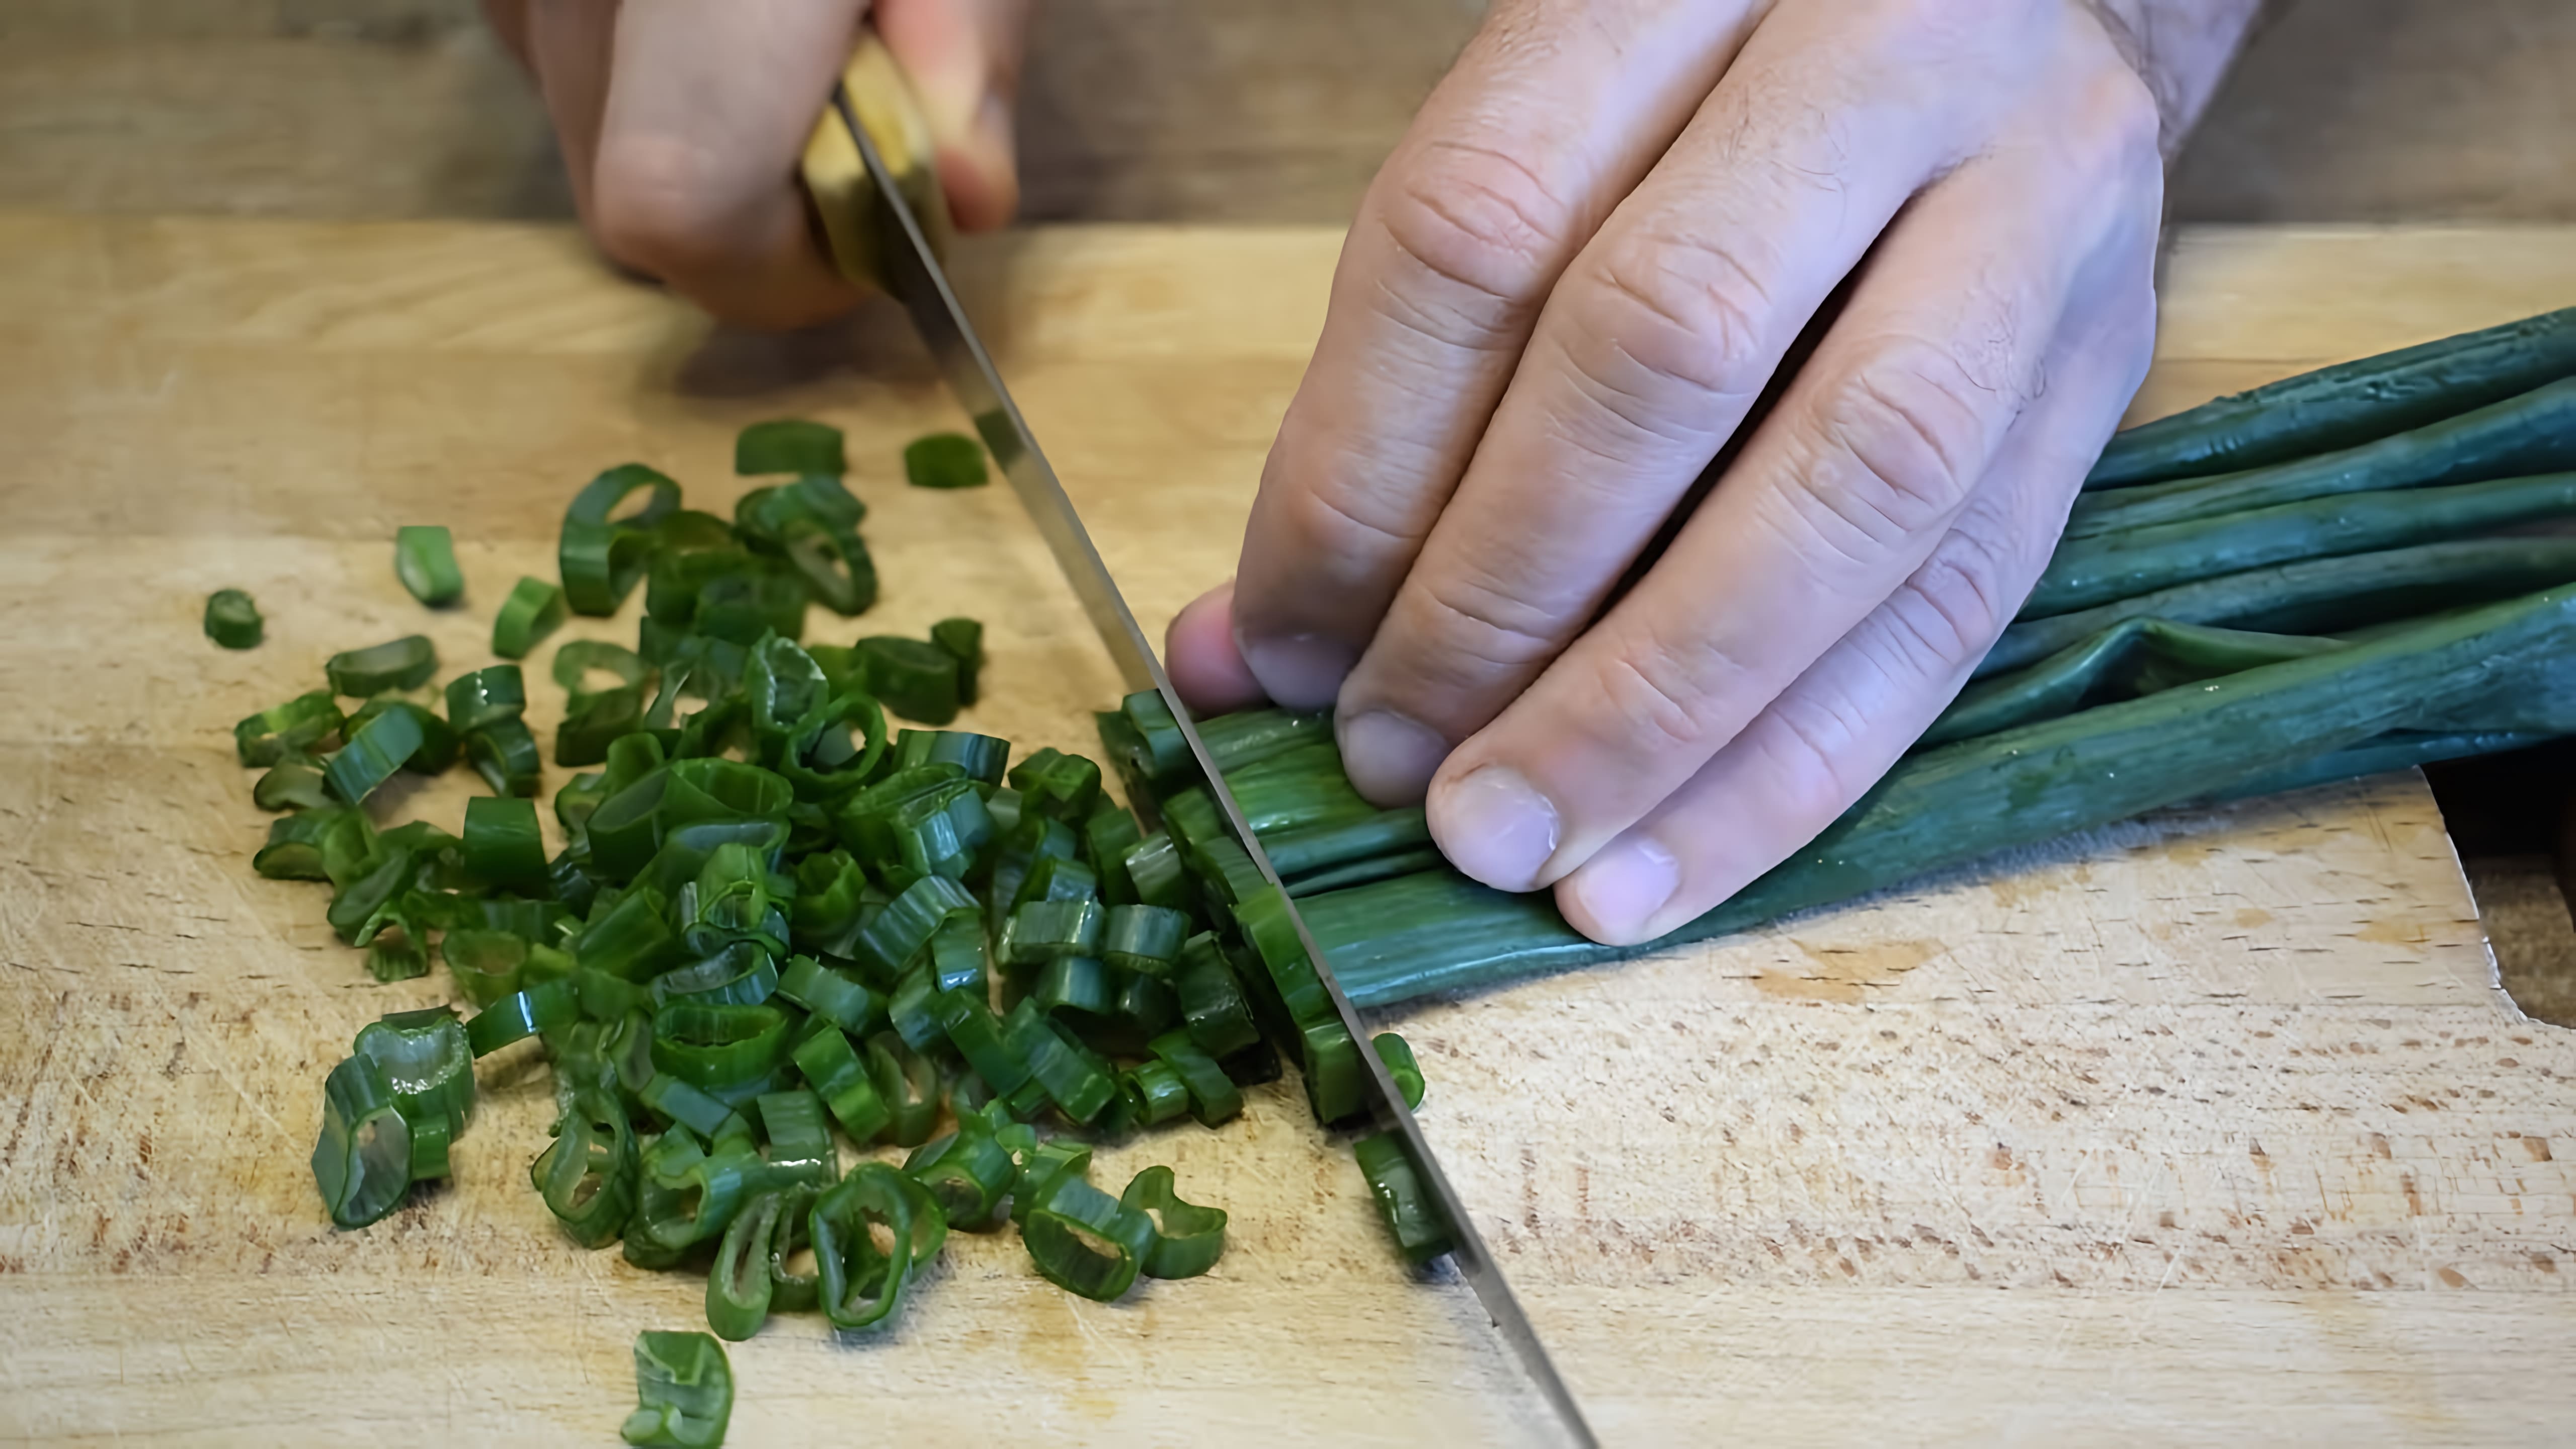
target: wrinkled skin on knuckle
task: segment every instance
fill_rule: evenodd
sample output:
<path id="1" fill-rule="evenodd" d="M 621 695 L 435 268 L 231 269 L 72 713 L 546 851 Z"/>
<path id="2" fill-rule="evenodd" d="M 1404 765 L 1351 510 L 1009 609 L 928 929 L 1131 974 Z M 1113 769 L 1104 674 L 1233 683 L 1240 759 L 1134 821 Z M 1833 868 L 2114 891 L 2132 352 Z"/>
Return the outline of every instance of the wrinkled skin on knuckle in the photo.
<path id="1" fill-rule="evenodd" d="M 1399 261 L 1371 303 L 1395 321 L 1446 345 L 1465 350 L 1494 350 L 1516 340 L 1540 304 L 1546 285 L 1557 273 L 1574 224 L 1570 210 L 1531 166 L 1500 147 L 1460 141 L 1429 142 L 1390 171 L 1373 192 L 1370 216 Z"/>
<path id="2" fill-rule="evenodd" d="M 1435 629 L 1439 647 L 1432 651 L 1415 650 L 1414 668 L 1428 674 L 1455 673 L 1464 679 L 1481 678 L 1489 669 L 1521 670 L 1550 658 L 1562 647 L 1562 615 L 1522 599 L 1498 581 L 1454 574 L 1423 579 L 1418 594 L 1424 618 Z M 1464 669 L 1444 669 L 1444 655 L 1461 655 Z"/>
<path id="3" fill-rule="evenodd" d="M 1973 509 L 1888 601 L 1889 621 L 1916 677 L 1927 680 L 1943 679 L 1983 656 L 2008 623 L 2042 568 L 2047 550 L 2029 547 L 2029 535 L 2050 536 L 2052 529 L 2014 529 L 1998 510 L 1988 517 L 1973 517 Z"/>
<path id="4" fill-rule="evenodd" d="M 1798 474 L 1798 480 L 1823 508 L 1882 548 L 1892 548 L 1953 516 L 1966 502 L 2020 400 L 1977 376 L 1953 346 L 1906 338 L 1833 384 L 1818 406 L 1815 433 L 1822 444 L 1814 466 Z"/>
<path id="5" fill-rule="evenodd" d="M 1771 370 L 1764 323 L 1774 307 L 1759 264 L 1740 258 L 1723 242 L 1668 233 L 1624 237 L 1580 272 L 1567 307 L 1570 338 L 1567 360 L 1586 384 L 1585 392 L 1599 408 L 1634 430 L 1657 437 L 1706 436 L 1715 416 L 1758 392 Z"/>
<path id="6" fill-rule="evenodd" d="M 1741 686 L 1750 672 L 1707 638 L 1674 637 L 1667 628 L 1649 623 L 1621 629 L 1592 668 L 1593 705 L 1585 712 L 1585 727 L 1612 757 L 1641 761 L 1665 754 L 1700 760 L 1725 742 L 1716 733 L 1727 704 L 1725 690 Z"/>

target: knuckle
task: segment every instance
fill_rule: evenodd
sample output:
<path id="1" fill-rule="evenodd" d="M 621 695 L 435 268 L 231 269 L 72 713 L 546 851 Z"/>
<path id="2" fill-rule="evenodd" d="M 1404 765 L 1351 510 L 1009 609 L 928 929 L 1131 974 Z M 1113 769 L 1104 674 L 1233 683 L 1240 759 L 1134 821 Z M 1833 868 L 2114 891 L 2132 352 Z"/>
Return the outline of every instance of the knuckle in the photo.
<path id="1" fill-rule="evenodd" d="M 1637 429 L 1663 434 L 1716 406 L 1753 395 L 1767 379 L 1771 357 L 1765 320 L 1775 313 L 1761 270 L 1750 264 L 1727 241 L 1663 234 L 1623 239 L 1583 272 L 1581 293 L 1567 314 L 1577 330 L 1568 357 L 1595 402 Z"/>
<path id="2" fill-rule="evenodd" d="M 1575 228 L 1574 211 L 1532 165 L 1502 147 L 1440 141 L 1391 173 L 1376 211 L 1379 228 L 1404 262 L 1385 299 L 1409 326 L 1451 346 L 1488 351 L 1515 342 L 1558 271 Z"/>
<path id="3" fill-rule="evenodd" d="M 598 245 L 614 260 L 671 282 L 727 264 L 737 250 L 732 220 L 718 184 L 696 152 L 681 146 L 635 142 L 603 143 L 593 170 L 592 226 Z"/>
<path id="4" fill-rule="evenodd" d="M 1707 640 L 1676 640 L 1657 630 L 1634 631 L 1607 654 L 1597 681 L 1602 703 L 1592 727 L 1607 733 L 1604 743 L 1625 759 L 1677 754 L 1696 759 L 1712 753 L 1732 731 L 1721 718 L 1724 686 L 1743 678 L 1746 669 Z"/>
<path id="5" fill-rule="evenodd" d="M 1995 371 L 1949 347 L 1909 341 L 1835 384 L 1822 402 L 1816 430 L 1825 448 L 1825 463 L 1800 475 L 1809 493 L 1836 516 L 1881 545 L 1894 544 L 1952 516 L 1965 504 L 2004 425 L 2022 403 L 2010 381 L 1978 374 Z"/>
<path id="6" fill-rule="evenodd" d="M 1413 665 L 1418 670 L 1440 670 L 1453 655 L 1469 665 L 1466 672 L 1481 675 L 1491 670 L 1521 670 L 1550 658 L 1562 647 L 1561 626 L 1547 611 L 1518 598 L 1507 589 L 1469 575 L 1446 573 L 1424 579 L 1419 598 L 1435 623 L 1422 658 Z"/>
<path id="7" fill-rule="evenodd" d="M 1836 818 L 1866 791 L 1869 781 L 1854 779 L 1850 757 L 1870 731 L 1861 702 L 1839 693 L 1805 692 L 1781 701 L 1768 716 L 1778 728 L 1759 730 L 1778 821 L 1809 832 Z"/>
<path id="8" fill-rule="evenodd" d="M 1286 521 L 1292 535 L 1306 545 L 1304 552 L 1315 559 L 1347 562 L 1364 573 L 1368 564 L 1393 550 L 1409 557 L 1420 540 L 1399 521 L 1380 517 L 1372 492 L 1328 477 L 1288 495 L 1289 515 Z"/>
<path id="9" fill-rule="evenodd" d="M 1891 619 L 1901 632 L 1900 643 L 1918 676 L 1941 679 L 1983 654 L 2004 628 L 2036 570 L 2020 556 L 2030 551 L 2015 548 L 1989 530 L 1963 528 L 1952 532 L 1891 600 Z"/>

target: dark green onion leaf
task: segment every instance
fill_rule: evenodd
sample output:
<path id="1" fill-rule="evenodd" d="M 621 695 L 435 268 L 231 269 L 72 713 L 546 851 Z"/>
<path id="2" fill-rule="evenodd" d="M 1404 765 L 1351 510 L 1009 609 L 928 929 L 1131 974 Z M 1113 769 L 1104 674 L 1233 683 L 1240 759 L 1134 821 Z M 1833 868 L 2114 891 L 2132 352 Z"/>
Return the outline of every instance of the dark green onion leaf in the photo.
<path id="1" fill-rule="evenodd" d="M 414 689 L 427 682 L 437 669 L 438 659 L 430 639 L 416 634 L 365 649 L 342 652 L 325 661 L 325 674 L 334 695 L 364 698 L 395 689 Z"/>
<path id="2" fill-rule="evenodd" d="M 563 591 L 558 585 L 530 576 L 520 577 L 495 617 L 492 639 L 493 652 L 507 659 L 523 659 L 565 622 L 568 611 Z"/>
<path id="3" fill-rule="evenodd" d="M 206 637 L 227 649 L 245 650 L 259 645 L 263 637 L 263 620 L 251 596 L 243 590 L 227 588 L 215 592 L 208 597 L 203 616 L 203 629 Z"/>
<path id="4" fill-rule="evenodd" d="M 729 1364 L 720 1343 L 705 1333 L 649 1330 L 638 1334 L 634 1348 L 639 1407 L 622 1424 L 620 1434 L 629 1444 L 641 1446 L 675 1446 L 679 1449 L 709 1449 L 723 1442 L 734 1396 Z"/>
<path id="5" fill-rule="evenodd" d="M 737 436 L 735 451 L 736 475 L 745 477 L 790 474 L 846 475 L 847 471 L 842 432 L 834 427 L 805 420 L 788 419 L 759 422 L 746 426 Z"/>
<path id="6" fill-rule="evenodd" d="M 975 439 L 956 433 L 938 433 L 918 438 L 904 449 L 903 459 L 907 479 L 911 486 L 946 490 L 982 486 L 990 480 L 982 447 Z"/>
<path id="7" fill-rule="evenodd" d="M 455 601 L 463 594 L 464 582 L 454 556 L 450 530 L 444 526 L 402 526 L 397 529 L 395 567 L 399 580 L 416 599 L 430 607 L 442 607 Z"/>

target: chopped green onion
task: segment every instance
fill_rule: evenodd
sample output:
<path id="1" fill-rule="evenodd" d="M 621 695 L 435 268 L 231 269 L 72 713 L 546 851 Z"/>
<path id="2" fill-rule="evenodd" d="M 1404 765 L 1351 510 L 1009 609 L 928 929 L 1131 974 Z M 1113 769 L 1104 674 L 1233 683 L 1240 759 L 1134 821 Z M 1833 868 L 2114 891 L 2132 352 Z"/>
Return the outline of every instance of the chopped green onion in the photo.
<path id="1" fill-rule="evenodd" d="M 902 1170 L 925 1188 L 952 1229 L 972 1229 L 991 1225 L 1016 1179 L 1016 1166 L 982 1117 L 963 1112 L 956 1130 L 921 1145 L 906 1158 Z"/>
<path id="2" fill-rule="evenodd" d="M 547 1207 L 576 1243 L 594 1249 L 616 1239 L 625 1229 L 638 1200 L 640 1161 L 635 1135 L 616 1092 L 591 1085 L 574 1091 L 555 1125 L 555 1140 L 534 1161 L 529 1172 Z"/>
<path id="3" fill-rule="evenodd" d="M 391 1014 L 361 1029 L 353 1045 L 353 1053 L 375 1062 L 391 1090 L 398 1110 L 415 1126 L 430 1117 L 440 1117 L 460 1130 L 472 1115 L 475 1099 L 473 1057 L 462 1022 L 446 1006 Z"/>
<path id="4" fill-rule="evenodd" d="M 621 1436 L 631 1445 L 685 1449 L 712 1449 L 724 1441 L 733 1400 L 733 1385 L 729 1364 L 720 1345 L 705 1333 L 649 1330 L 638 1333 L 634 1350 L 639 1407 L 621 1424 Z"/>
<path id="5" fill-rule="evenodd" d="M 792 1055 L 798 1069 L 854 1141 L 864 1145 L 875 1140 L 891 1124 L 892 1114 L 848 1038 L 836 1027 L 826 1025 L 797 1044 Z"/>
<path id="6" fill-rule="evenodd" d="M 568 1023 L 578 1016 L 579 1002 L 577 988 L 569 978 L 562 978 L 523 988 L 490 1004 L 465 1024 L 469 1042 L 478 1059 L 498 1049 Z"/>
<path id="7" fill-rule="evenodd" d="M 529 891 L 543 891 L 549 872 L 534 801 L 516 797 L 478 797 L 467 801 L 463 832 L 465 868 L 474 876 L 498 886 Z"/>
<path id="8" fill-rule="evenodd" d="M 982 645 L 983 627 L 979 621 L 966 617 L 953 617 L 933 623 L 929 632 L 931 641 L 958 660 L 958 698 L 962 705 L 973 705 L 977 700 L 980 670 L 984 660 Z"/>
<path id="9" fill-rule="evenodd" d="M 442 607 L 453 602 L 463 594 L 464 582 L 454 556 L 450 530 L 444 526 L 403 526 L 397 529 L 395 566 L 398 579 L 417 600 L 431 607 Z"/>
<path id="10" fill-rule="evenodd" d="M 309 751 L 340 730 L 345 720 L 330 689 L 307 693 L 238 722 L 234 734 L 239 762 L 246 767 L 271 766 L 291 755 Z"/>
<path id="11" fill-rule="evenodd" d="M 841 430 L 812 421 L 791 419 L 759 422 L 748 425 L 736 436 L 735 472 L 744 477 L 786 474 L 846 475 L 847 470 Z"/>
<path id="12" fill-rule="evenodd" d="M 216 591 L 208 597 L 203 616 L 203 631 L 208 638 L 227 650 L 248 650 L 262 642 L 264 630 L 263 621 L 252 597 L 244 590 L 228 588 Z"/>
<path id="13" fill-rule="evenodd" d="M 914 487 L 948 490 L 983 486 L 990 480 L 983 450 L 978 441 L 958 433 L 940 433 L 923 436 L 905 447 L 903 459 L 907 480 Z"/>
<path id="14" fill-rule="evenodd" d="M 447 722 L 459 733 L 470 733 L 503 720 L 521 718 L 526 704 L 523 673 L 516 663 L 491 666 L 458 676 L 445 687 Z"/>
<path id="15" fill-rule="evenodd" d="M 641 575 L 652 537 L 647 531 L 678 506 L 681 491 L 673 480 L 642 464 L 624 464 L 601 473 L 578 493 L 566 512 L 559 547 L 559 569 L 567 602 L 573 611 L 596 616 L 614 613 Z M 641 507 L 623 518 L 610 518 L 614 509 L 639 488 L 651 495 Z"/>
<path id="16" fill-rule="evenodd" d="M 263 810 L 306 809 L 326 808 L 339 803 L 328 793 L 322 763 L 308 756 L 298 755 L 281 760 L 266 771 L 253 787 L 253 803 Z"/>
<path id="17" fill-rule="evenodd" d="M 1377 1034 L 1371 1044 L 1399 1089 L 1408 1110 L 1419 1109 L 1425 1094 L 1425 1081 L 1408 1042 L 1399 1034 L 1391 1031 Z"/>
<path id="18" fill-rule="evenodd" d="M 839 1329 L 864 1329 L 888 1321 L 898 1313 L 915 1265 L 935 1254 L 946 1232 L 945 1218 L 919 1185 L 884 1163 L 863 1162 L 816 1200 L 809 1217 L 809 1236 L 817 1260 L 821 1303 L 828 1318 Z M 890 1234 L 890 1244 L 880 1249 L 873 1230 L 881 1226 Z"/>
<path id="19" fill-rule="evenodd" d="M 558 585 L 530 576 L 521 576 L 496 615 L 491 642 L 494 653 L 511 660 L 523 659 L 565 622 L 568 613 L 565 595 Z"/>
<path id="20" fill-rule="evenodd" d="M 1127 1206 L 1073 1173 L 1057 1176 L 1023 1223 L 1023 1241 L 1039 1273 L 1064 1290 L 1094 1301 L 1115 1301 L 1131 1287 L 1154 1248 L 1158 1235 L 1153 1219 L 1144 1211 Z"/>
<path id="21" fill-rule="evenodd" d="M 1152 1040 L 1148 1048 L 1155 1060 L 1171 1069 L 1182 1080 L 1192 1113 L 1202 1125 L 1213 1127 L 1241 1113 L 1243 1101 L 1239 1087 L 1216 1058 L 1185 1032 L 1170 1032 Z"/>
<path id="22" fill-rule="evenodd" d="M 863 687 L 894 714 L 932 726 L 946 725 L 955 718 L 961 703 L 959 659 L 936 644 L 893 636 L 873 636 L 860 639 L 852 648 Z"/>
<path id="23" fill-rule="evenodd" d="M 532 797 L 540 787 L 542 768 L 535 737 L 522 719 L 512 718 L 495 721 L 466 735 L 463 748 L 470 763 L 497 795 Z"/>
<path id="24" fill-rule="evenodd" d="M 325 779 L 334 795 L 352 805 L 362 802 L 401 767 L 424 743 L 423 729 L 415 716 L 408 711 L 394 710 L 382 713 L 362 727 L 352 731 L 344 748 L 329 757 L 324 766 Z"/>
<path id="25" fill-rule="evenodd" d="M 397 689 L 414 689 L 427 682 L 437 669 L 438 661 L 434 646 L 426 636 L 412 635 L 369 648 L 338 653 L 325 662 L 325 672 L 332 694 L 362 698 Z"/>
<path id="26" fill-rule="evenodd" d="M 1450 1250 L 1452 1244 L 1446 1224 L 1423 1188 L 1400 1136 L 1391 1133 L 1361 1137 L 1353 1143 L 1353 1152 L 1402 1255 L 1417 1266 Z"/>
<path id="27" fill-rule="evenodd" d="M 333 830 L 365 829 L 366 821 L 363 812 L 334 804 L 282 816 L 271 822 L 265 844 L 253 857 L 253 870 L 262 877 L 272 879 L 329 880 L 323 864 L 323 839 Z"/>
<path id="28" fill-rule="evenodd" d="M 360 1054 L 343 1060 L 326 1079 L 322 1129 L 311 1159 L 316 1182 L 333 1222 L 344 1228 L 364 1227 L 387 1215 L 401 1200 L 411 1181 L 411 1131 L 381 1070 L 372 1058 Z"/>
<path id="29" fill-rule="evenodd" d="M 1120 1197 L 1121 1205 L 1132 1211 L 1151 1215 L 1157 1233 L 1141 1267 L 1147 1275 L 1161 1279 L 1193 1278 L 1211 1269 L 1223 1251 L 1227 1215 L 1223 1209 L 1189 1204 L 1177 1196 L 1173 1168 L 1157 1165 L 1137 1173 Z"/>
<path id="30" fill-rule="evenodd" d="M 771 1247 L 788 1201 L 785 1189 L 762 1193 L 738 1214 L 727 1229 L 710 1271 L 704 1300 L 708 1325 L 722 1339 L 739 1342 L 754 1337 L 769 1315 L 774 1294 L 771 1272 Z"/>
<path id="31" fill-rule="evenodd" d="M 407 713 L 421 732 L 422 743 L 402 763 L 402 768 L 418 773 L 436 775 L 453 763 L 458 753 L 458 737 L 447 721 L 419 702 L 390 693 L 377 696 L 347 718 L 342 731 L 344 739 L 364 731 L 370 722 L 387 713 Z"/>

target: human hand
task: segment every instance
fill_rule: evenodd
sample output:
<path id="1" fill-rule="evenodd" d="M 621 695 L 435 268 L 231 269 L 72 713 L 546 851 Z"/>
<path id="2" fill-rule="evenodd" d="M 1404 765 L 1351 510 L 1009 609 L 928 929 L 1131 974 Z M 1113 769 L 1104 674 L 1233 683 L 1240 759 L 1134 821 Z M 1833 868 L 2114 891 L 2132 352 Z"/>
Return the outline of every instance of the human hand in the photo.
<path id="1" fill-rule="evenodd" d="M 859 293 L 834 270 L 815 239 L 797 179 L 804 144 L 856 42 L 866 0 L 483 0 L 490 22 L 533 72 L 552 120 L 584 227 L 609 258 L 659 279 L 725 321 L 779 330 L 823 320 L 855 306 Z M 997 227 L 1009 218 L 1018 197 L 1011 121 L 1028 0 L 883 0 L 874 6 L 876 28 L 913 82 L 934 138 L 937 170 L 957 225 L 969 230 Z"/>
<path id="2" fill-rule="evenodd" d="M 1881 776 L 1952 698 L 2040 575 L 2079 483 L 2148 365 L 2162 168 L 2159 92 L 2196 110 L 2252 12 L 2251 0 L 2147 0 L 2196 71 L 2142 67 L 2116 12 L 2074 0 L 1743 0 L 1730 4 L 1524 0 L 1499 6 L 1370 188 L 1340 260 L 1322 338 L 1268 459 L 1235 582 L 1185 610 L 1168 641 L 1175 677 L 1202 707 L 1332 705 L 1352 781 L 1380 804 L 1424 800 L 1438 844 L 1470 876 L 1511 891 L 1551 886 L 1568 922 L 1605 943 L 1644 941 L 1705 912 L 1812 838 Z M 1848 274 L 1848 303 L 1665 554 L 1605 613 L 1613 587 L 1749 410 L 1795 337 Z"/>

